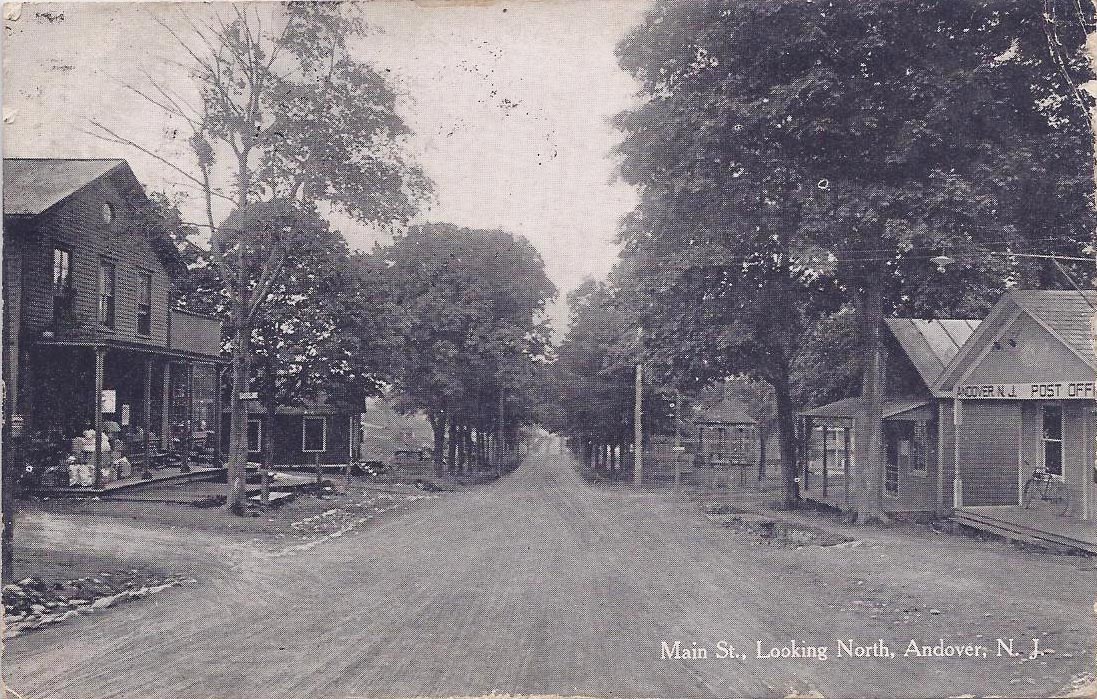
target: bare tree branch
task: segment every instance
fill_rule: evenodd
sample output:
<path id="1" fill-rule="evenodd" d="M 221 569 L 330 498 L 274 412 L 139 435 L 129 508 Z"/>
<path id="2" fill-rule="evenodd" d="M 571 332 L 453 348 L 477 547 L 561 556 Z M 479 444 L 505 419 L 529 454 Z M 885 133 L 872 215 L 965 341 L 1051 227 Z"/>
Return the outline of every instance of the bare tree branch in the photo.
<path id="1" fill-rule="evenodd" d="M 92 130 L 78 129 L 83 133 L 98 139 L 131 147 L 157 160 L 196 184 L 204 187 L 204 183 L 189 172 L 167 158 L 149 149 L 130 139 L 123 136 L 96 120 L 89 120 L 89 123 L 103 132 L 99 133 Z M 232 198 L 216 190 L 211 190 L 209 194 L 233 201 Z"/>

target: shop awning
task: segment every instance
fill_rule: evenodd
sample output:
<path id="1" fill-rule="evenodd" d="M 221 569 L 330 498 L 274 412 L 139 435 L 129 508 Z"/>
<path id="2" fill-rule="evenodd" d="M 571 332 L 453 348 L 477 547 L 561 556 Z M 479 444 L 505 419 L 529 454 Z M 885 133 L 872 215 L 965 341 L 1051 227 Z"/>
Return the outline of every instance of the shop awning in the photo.
<path id="1" fill-rule="evenodd" d="M 52 347 L 82 347 L 91 348 L 102 347 L 108 350 L 115 350 L 146 354 L 180 360 L 187 360 L 208 363 L 228 363 L 228 359 L 222 356 L 196 352 L 150 344 L 130 342 L 109 338 L 52 338 L 45 337 L 35 340 L 35 346 Z"/>

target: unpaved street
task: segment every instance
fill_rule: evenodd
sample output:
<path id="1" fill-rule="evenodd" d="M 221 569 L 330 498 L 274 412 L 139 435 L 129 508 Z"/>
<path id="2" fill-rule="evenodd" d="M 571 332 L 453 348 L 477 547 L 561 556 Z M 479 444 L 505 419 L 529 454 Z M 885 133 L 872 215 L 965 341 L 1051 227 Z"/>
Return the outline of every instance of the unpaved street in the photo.
<path id="1" fill-rule="evenodd" d="M 196 584 L 32 632 L 10 641 L 5 651 L 5 680 L 24 698 L 376 697 L 551 693 L 608 697 L 778 696 L 815 691 L 827 696 L 938 696 L 974 693 L 1025 696 L 1057 693 L 1094 665 L 1094 560 L 1061 556 L 922 530 L 852 530 L 858 546 L 782 548 L 736 534 L 707 519 L 686 497 L 587 485 L 564 457 L 539 453 L 501 481 L 445 497 L 307 550 L 279 557 L 238 545 L 219 550 L 216 535 L 195 536 L 180 557 L 209 567 Z M 943 637 L 947 644 L 988 645 L 991 658 L 903 658 L 908 641 L 934 645 Z M 828 658 L 757 659 L 755 647 L 782 648 L 791 643 L 829 647 Z M 1055 653 L 1035 659 L 995 657 L 995 639 L 1012 637 L 1027 654 L 1034 636 Z M 868 646 L 881 638 L 897 658 L 836 658 L 838 639 Z M 707 647 L 708 659 L 660 658 L 662 641 Z M 717 659 L 720 641 L 733 645 L 747 659 Z M 151 535 L 136 546 L 172 545 Z"/>

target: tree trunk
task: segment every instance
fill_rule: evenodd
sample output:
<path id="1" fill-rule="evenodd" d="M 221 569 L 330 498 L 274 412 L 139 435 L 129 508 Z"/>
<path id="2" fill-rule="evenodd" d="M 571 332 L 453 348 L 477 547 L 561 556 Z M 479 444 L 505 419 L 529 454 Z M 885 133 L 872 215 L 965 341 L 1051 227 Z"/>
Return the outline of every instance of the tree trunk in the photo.
<path id="1" fill-rule="evenodd" d="M 15 495 L 16 469 L 21 462 L 14 448 L 15 443 L 22 440 L 13 438 L 10 433 L 11 429 L 10 419 L 6 419 L 4 424 L 2 482 L 0 486 L 0 496 L 2 496 L 2 523 L 3 527 L 2 550 L 2 559 L 0 563 L 3 584 L 9 584 L 14 578 L 14 570 L 13 566 L 14 556 L 14 529 L 16 500 Z M 5 408 L 6 413 L 10 412 Z"/>
<path id="2" fill-rule="evenodd" d="M 800 497 L 798 483 L 796 422 L 795 407 L 792 400 L 788 377 L 783 378 L 772 383 L 775 393 L 780 444 L 783 503 L 789 509 L 795 509 L 800 504 Z"/>
<path id="3" fill-rule="evenodd" d="M 445 413 L 428 413 L 428 419 L 432 428 L 434 449 L 433 448 L 432 461 L 434 466 L 435 474 L 440 477 L 444 474 L 443 460 L 446 425 L 447 419 Z"/>
<path id="4" fill-rule="evenodd" d="M 1094 175 L 1095 186 L 1093 195 L 1095 199 L 1094 205 L 1097 206 L 1097 110 L 1090 106 L 1088 110 L 1090 125 L 1092 133 L 1094 164 Z M 1085 52 L 1090 68 L 1097 71 L 1097 29 L 1090 28 L 1086 33 Z M 1091 341 L 1094 351 L 1097 352 L 1097 313 L 1090 318 L 1091 336 Z M 1080 89 L 1093 97 L 1097 97 L 1097 81 L 1090 81 Z M 1097 253 L 1095 253 L 1095 261 L 1097 261 Z M 1088 22 L 1083 22 L 1083 25 L 1088 25 Z M 1093 0 L 1096 5 L 1097 0 Z"/>
<path id="5" fill-rule="evenodd" d="M 277 403 L 272 397 L 266 401 L 266 411 L 262 445 L 263 453 L 262 468 L 264 473 L 270 471 L 273 466 L 274 447 L 273 436 Z M 271 393 L 273 397 L 273 390 Z"/>
<path id="6" fill-rule="evenodd" d="M 226 509 L 240 516 L 245 515 L 245 505 L 247 449 L 246 402 L 240 398 L 240 394 L 247 391 L 249 366 L 246 346 L 246 337 L 237 319 L 243 319 L 243 313 L 239 309 L 233 314 L 236 325 L 232 354 L 232 392 L 230 396 L 230 431 L 229 460 L 227 466 L 227 477 L 228 491 L 226 497 Z"/>
<path id="7" fill-rule="evenodd" d="M 236 278 L 232 310 L 230 318 L 234 339 L 232 345 L 231 363 L 233 374 L 230 402 L 230 456 L 227 468 L 227 480 L 226 509 L 242 517 L 245 513 L 247 447 L 246 404 L 240 398 L 240 393 L 248 391 L 250 383 L 249 329 L 246 325 L 248 306 L 248 280 L 244 257 L 244 236 L 242 231 L 236 231 Z M 248 158 L 253 142 L 251 133 L 245 133 L 241 151 L 237 154 L 237 205 L 241 210 L 247 205 L 250 186 L 250 172 Z"/>
<path id="8" fill-rule="evenodd" d="M 768 431 L 758 430 L 759 441 L 758 458 L 758 482 L 764 482 L 767 475 L 766 470 L 767 448 L 767 443 L 769 435 Z"/>
<path id="9" fill-rule="evenodd" d="M 888 521 L 883 509 L 883 425 L 884 353 L 882 339 L 883 311 L 883 293 L 878 279 L 871 272 L 866 281 L 861 312 L 862 351 L 866 359 L 862 380 L 861 401 L 856 417 L 854 500 L 857 520 L 863 523 Z"/>
<path id="10" fill-rule="evenodd" d="M 448 449 L 448 458 L 447 469 L 450 474 L 456 474 L 457 454 L 457 434 L 458 428 L 452 415 L 449 420 Z"/>
<path id="11" fill-rule="evenodd" d="M 472 427 L 466 424 L 464 431 L 464 438 L 466 446 L 466 469 L 470 472 L 475 471 L 477 463 L 475 444 L 473 440 L 472 431 Z"/>

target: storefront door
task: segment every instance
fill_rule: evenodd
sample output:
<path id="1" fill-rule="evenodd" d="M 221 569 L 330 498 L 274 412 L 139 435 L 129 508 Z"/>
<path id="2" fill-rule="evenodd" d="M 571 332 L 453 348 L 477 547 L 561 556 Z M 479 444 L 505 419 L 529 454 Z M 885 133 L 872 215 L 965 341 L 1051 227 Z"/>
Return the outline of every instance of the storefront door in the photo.
<path id="1" fill-rule="evenodd" d="M 1061 404 L 1046 404 L 1041 407 L 1043 468 L 1047 473 L 1060 478 L 1064 478 L 1063 461 L 1063 412 Z"/>

